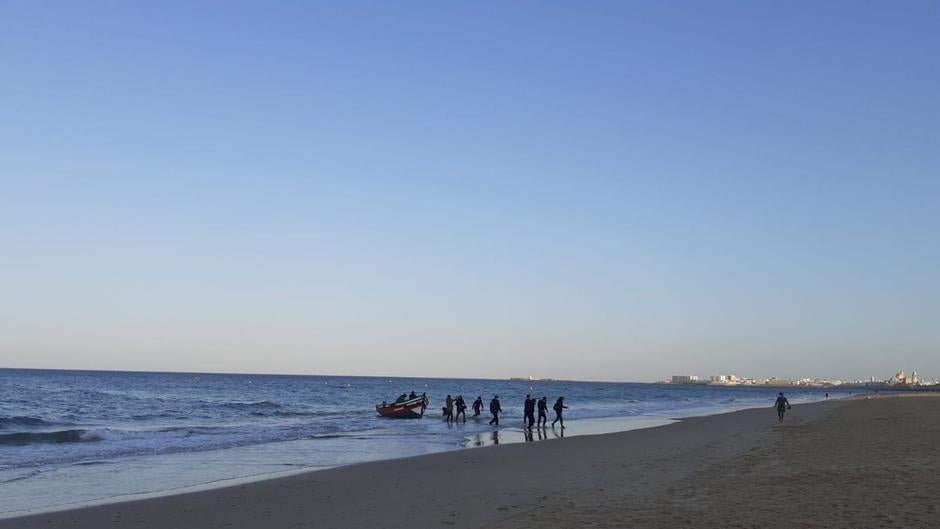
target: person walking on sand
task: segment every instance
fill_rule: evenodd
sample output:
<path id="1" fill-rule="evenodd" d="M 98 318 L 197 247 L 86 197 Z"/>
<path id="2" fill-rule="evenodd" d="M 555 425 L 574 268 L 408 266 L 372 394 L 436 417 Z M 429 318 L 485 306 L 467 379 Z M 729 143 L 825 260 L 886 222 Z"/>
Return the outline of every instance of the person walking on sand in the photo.
<path id="1" fill-rule="evenodd" d="M 544 427 L 547 423 L 547 397 L 543 396 L 537 403 L 538 415 L 538 427 Z"/>
<path id="2" fill-rule="evenodd" d="M 775 406 L 778 414 L 778 419 L 780 423 L 784 420 L 784 416 L 787 410 L 791 408 L 790 404 L 787 399 L 782 392 L 780 392 L 775 402 Z"/>
<path id="3" fill-rule="evenodd" d="M 498 426 L 499 422 L 498 414 L 502 412 L 501 408 L 500 403 L 498 399 L 498 395 L 494 395 L 494 396 L 490 403 L 490 411 L 493 416 L 489 424 Z"/>
<path id="4" fill-rule="evenodd" d="M 482 396 L 478 396 L 476 400 L 473 402 L 472 406 L 474 413 L 474 417 L 479 416 L 481 413 L 484 405 L 482 400 Z"/>
<path id="5" fill-rule="evenodd" d="M 457 412 L 454 420 L 456 423 L 463 414 L 463 422 L 466 422 L 466 415 L 465 411 L 467 406 L 466 407 L 465 401 L 462 395 L 458 395 L 457 400 L 456 398 L 455 404 Z"/>
<path id="6" fill-rule="evenodd" d="M 535 422 L 534 411 L 535 413 L 535 399 L 530 396 L 532 395 L 527 394 L 525 399 L 524 406 L 524 425 L 527 429 L 531 429 Z"/>
<path id="7" fill-rule="evenodd" d="M 552 425 L 554 428 L 555 423 L 558 422 L 560 423 L 562 429 L 564 429 L 563 419 L 562 414 L 563 414 L 563 410 L 569 408 L 564 405 L 564 397 L 558 397 L 553 407 L 556 414 L 555 420 L 553 420 Z"/>

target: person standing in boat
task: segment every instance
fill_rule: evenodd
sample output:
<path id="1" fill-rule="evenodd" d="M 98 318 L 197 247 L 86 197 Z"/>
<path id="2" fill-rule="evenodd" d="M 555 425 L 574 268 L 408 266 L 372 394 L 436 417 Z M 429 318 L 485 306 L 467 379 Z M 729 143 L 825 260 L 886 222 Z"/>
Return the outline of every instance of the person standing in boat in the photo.
<path id="1" fill-rule="evenodd" d="M 455 404 L 457 412 L 454 420 L 455 422 L 460 419 L 461 415 L 463 416 L 463 422 L 466 422 L 466 415 L 465 411 L 467 407 L 464 399 L 462 395 L 458 395 Z"/>
<path id="2" fill-rule="evenodd" d="M 538 427 L 542 428 L 547 425 L 547 397 L 543 396 L 537 403 L 538 415 Z"/>
<path id="3" fill-rule="evenodd" d="M 498 395 L 494 395 L 494 396 L 490 403 L 490 411 L 493 416 L 489 424 L 498 426 L 499 422 L 498 414 L 502 412 L 501 408 L 500 403 L 498 399 Z"/>
<path id="4" fill-rule="evenodd" d="M 568 409 L 564 404 L 564 397 L 558 397 L 553 407 L 556 414 L 555 420 L 553 420 L 552 424 L 553 428 L 556 422 L 560 422 L 561 428 L 564 429 L 563 419 L 562 415 L 564 409 Z"/>
<path id="5" fill-rule="evenodd" d="M 535 413 L 535 399 L 532 398 L 531 395 L 527 394 L 525 399 L 524 406 L 524 425 L 527 429 L 531 429 L 535 422 L 534 411 Z"/>
<path id="6" fill-rule="evenodd" d="M 478 396 L 476 400 L 473 402 L 472 406 L 474 413 L 475 417 L 480 415 L 484 406 L 482 399 L 482 396 Z"/>
<path id="7" fill-rule="evenodd" d="M 417 397 L 416 393 L 412 390 L 408 398 L 409 400 L 417 398 Z"/>

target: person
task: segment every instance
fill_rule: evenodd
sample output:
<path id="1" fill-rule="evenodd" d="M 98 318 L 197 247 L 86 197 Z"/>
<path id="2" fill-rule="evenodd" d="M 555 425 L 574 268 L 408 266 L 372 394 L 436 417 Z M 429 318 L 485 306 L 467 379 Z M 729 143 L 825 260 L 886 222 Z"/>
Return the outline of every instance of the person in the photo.
<path id="1" fill-rule="evenodd" d="M 453 411 L 454 401 L 451 395 L 447 394 L 445 401 L 445 411 L 444 415 L 448 423 L 453 419 Z"/>
<path id="2" fill-rule="evenodd" d="M 563 419 L 562 414 L 564 409 L 568 409 L 564 404 L 564 397 L 558 397 L 553 407 L 556 414 L 555 420 L 553 420 L 552 425 L 554 428 L 555 423 L 559 422 L 562 429 L 564 429 Z"/>
<path id="3" fill-rule="evenodd" d="M 535 422 L 534 411 L 535 413 L 535 399 L 532 398 L 530 394 L 527 394 L 524 403 L 524 424 L 527 429 L 531 429 Z"/>
<path id="4" fill-rule="evenodd" d="M 413 389 L 410 393 L 408 398 L 409 400 L 417 398 L 417 396 L 414 390 Z"/>
<path id="5" fill-rule="evenodd" d="M 396 399 L 395 403 L 399 403 L 403 402 L 408 399 L 407 398 L 406 394 L 402 394 Z"/>
<path id="6" fill-rule="evenodd" d="M 498 399 L 498 395 L 494 395 L 494 396 L 490 403 L 490 411 L 493 417 L 489 423 L 491 425 L 499 425 L 499 419 L 498 415 L 502 410 Z"/>
<path id="7" fill-rule="evenodd" d="M 482 400 L 482 396 L 478 396 L 476 400 L 473 402 L 472 406 L 474 413 L 475 417 L 480 415 L 482 411 L 484 405 Z"/>
<path id="8" fill-rule="evenodd" d="M 786 410 L 790 409 L 790 404 L 787 399 L 782 392 L 780 392 L 775 402 L 775 406 L 777 410 L 779 423 L 783 421 Z"/>
<path id="9" fill-rule="evenodd" d="M 829 399 L 829 394 L 827 391 L 825 394 L 825 399 Z"/>
<path id="10" fill-rule="evenodd" d="M 466 415 L 465 411 L 467 406 L 466 407 L 465 401 L 462 395 L 458 395 L 458 396 L 455 402 L 457 413 L 455 417 L 455 423 L 459 419 L 462 414 L 463 416 L 463 422 L 466 422 Z"/>
<path id="11" fill-rule="evenodd" d="M 544 428 L 547 424 L 547 397 L 543 396 L 537 403 L 538 415 L 538 426 Z"/>

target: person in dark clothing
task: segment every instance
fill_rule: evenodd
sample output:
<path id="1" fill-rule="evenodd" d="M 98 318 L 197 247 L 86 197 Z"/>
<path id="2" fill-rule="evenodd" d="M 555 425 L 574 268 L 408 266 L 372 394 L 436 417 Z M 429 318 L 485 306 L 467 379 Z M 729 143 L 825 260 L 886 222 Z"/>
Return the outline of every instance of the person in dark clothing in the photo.
<path id="1" fill-rule="evenodd" d="M 555 420 L 553 420 L 552 425 L 554 428 L 555 423 L 558 422 L 560 423 L 562 429 L 564 429 L 563 418 L 562 416 L 563 410 L 568 408 L 563 404 L 564 400 L 564 397 L 558 397 L 553 407 L 556 414 Z"/>
<path id="2" fill-rule="evenodd" d="M 445 407 L 444 405 L 445 410 L 444 415 L 448 423 L 453 419 L 453 410 L 454 402 L 452 396 L 448 394 L 445 400 Z"/>
<path id="3" fill-rule="evenodd" d="M 417 398 L 417 397 L 416 393 L 412 390 L 408 398 L 409 400 Z"/>
<path id="4" fill-rule="evenodd" d="M 535 399 L 532 398 L 531 395 L 527 394 L 524 404 L 524 424 L 527 429 L 531 429 L 535 423 L 535 419 L 534 415 L 535 411 Z"/>
<path id="5" fill-rule="evenodd" d="M 490 403 L 490 411 L 493 416 L 489 424 L 498 426 L 499 422 L 498 414 L 502 412 L 501 408 L 500 403 L 498 399 L 498 395 L 494 395 L 494 396 Z"/>
<path id="6" fill-rule="evenodd" d="M 480 415 L 484 406 L 482 399 L 482 396 L 478 396 L 478 398 L 473 402 L 472 406 L 474 413 L 475 417 Z"/>
<path id="7" fill-rule="evenodd" d="M 538 427 L 544 427 L 547 423 L 547 397 L 543 396 L 537 403 L 538 417 Z"/>
<path id="8" fill-rule="evenodd" d="M 466 415 L 465 411 L 467 407 L 464 399 L 462 395 L 458 395 L 457 400 L 456 398 L 455 404 L 457 412 L 455 418 L 455 423 L 463 414 L 463 422 L 466 422 Z"/>
<path id="9" fill-rule="evenodd" d="M 406 394 L 402 394 L 396 399 L 395 403 L 399 403 L 403 402 L 407 400 L 407 398 Z"/>
<path id="10" fill-rule="evenodd" d="M 780 392 L 775 402 L 775 406 L 778 414 L 778 418 L 779 422 L 783 421 L 786 411 L 791 408 L 790 404 L 787 399 L 782 392 Z"/>

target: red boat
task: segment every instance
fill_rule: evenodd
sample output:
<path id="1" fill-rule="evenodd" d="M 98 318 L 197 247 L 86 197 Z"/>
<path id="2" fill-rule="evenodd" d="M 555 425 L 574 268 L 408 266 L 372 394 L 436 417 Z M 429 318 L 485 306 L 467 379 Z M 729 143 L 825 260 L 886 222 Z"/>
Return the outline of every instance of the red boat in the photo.
<path id="1" fill-rule="evenodd" d="M 428 405 L 429 401 L 426 396 L 423 395 L 400 402 L 392 403 L 383 403 L 376 406 L 376 410 L 380 416 L 389 418 L 412 419 L 421 418 Z"/>

